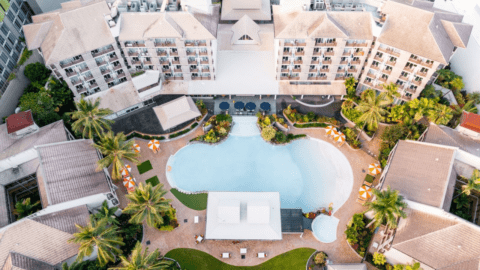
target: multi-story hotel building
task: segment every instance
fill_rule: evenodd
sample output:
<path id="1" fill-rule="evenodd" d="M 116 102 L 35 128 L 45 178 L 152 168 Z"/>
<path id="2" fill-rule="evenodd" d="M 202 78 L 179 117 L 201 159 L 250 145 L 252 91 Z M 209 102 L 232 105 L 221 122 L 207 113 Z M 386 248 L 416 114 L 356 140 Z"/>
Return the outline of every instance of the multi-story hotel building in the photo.
<path id="1" fill-rule="evenodd" d="M 63 2 L 61 10 L 43 14 L 32 17 L 34 23 L 24 26 L 26 40 L 29 49 L 38 49 L 45 60 L 46 66 L 50 68 L 56 78 L 65 80 L 77 98 L 82 94 L 86 95 L 105 90 L 115 85 L 131 79 L 127 67 L 122 58 L 120 49 L 107 22 L 111 12 L 106 2 L 102 1 L 87 5 L 82 5 L 79 1 Z"/>
<path id="2" fill-rule="evenodd" d="M 283 12 L 281 6 L 273 6 L 275 33 L 276 76 L 278 80 L 321 81 L 327 82 L 336 81 L 343 81 L 346 77 L 351 76 L 358 78 L 362 70 L 363 65 L 368 55 L 368 52 L 373 40 L 372 26 L 373 20 L 371 14 L 367 12 L 334 12 L 299 10 Z"/>
<path id="3" fill-rule="evenodd" d="M 431 79 L 435 71 L 447 65 L 457 48 L 466 48 L 472 29 L 472 25 L 462 23 L 463 15 L 448 12 L 433 8 L 433 2 L 415 1 L 410 5 L 400 3 L 392 1 L 387 1 L 381 10 L 383 25 L 369 56 L 365 69 L 359 81 L 359 89 L 372 88 L 378 91 L 383 91 L 382 85 L 393 83 L 398 86 L 398 91 L 401 95 L 397 102 L 401 100 L 406 101 L 417 98 L 426 85 Z"/>

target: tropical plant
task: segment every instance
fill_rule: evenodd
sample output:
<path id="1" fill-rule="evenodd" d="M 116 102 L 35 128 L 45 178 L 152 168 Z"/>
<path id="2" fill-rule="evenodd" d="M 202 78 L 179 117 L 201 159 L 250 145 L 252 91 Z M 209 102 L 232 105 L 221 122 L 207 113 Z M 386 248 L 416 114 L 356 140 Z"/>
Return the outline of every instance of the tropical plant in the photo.
<path id="1" fill-rule="evenodd" d="M 349 77 L 345 80 L 344 84 L 346 88 L 347 94 L 347 96 L 351 98 L 355 97 L 356 91 L 355 86 L 357 82 L 357 80 L 353 77 Z"/>
<path id="2" fill-rule="evenodd" d="M 466 208 L 470 208 L 470 201 L 467 194 L 461 192 L 458 197 L 457 197 L 452 201 L 454 202 L 456 206 L 456 210 L 458 210 Z"/>
<path id="3" fill-rule="evenodd" d="M 270 141 L 275 137 L 276 133 L 275 129 L 271 126 L 264 127 L 261 133 L 262 138 L 267 141 Z"/>
<path id="4" fill-rule="evenodd" d="M 386 256 L 383 254 L 376 252 L 373 255 L 373 263 L 376 265 L 384 265 L 386 262 Z"/>
<path id="5" fill-rule="evenodd" d="M 453 80 L 449 82 L 451 90 L 460 90 L 464 88 L 464 84 L 462 78 L 459 76 L 453 79 Z"/>
<path id="6" fill-rule="evenodd" d="M 129 222 L 135 224 L 139 224 L 146 220 L 147 226 L 156 227 L 162 225 L 164 221 L 162 216 L 171 208 L 170 201 L 163 196 L 168 192 L 163 189 L 163 184 L 157 184 L 154 188 L 150 183 L 144 186 L 141 182 L 134 192 L 127 194 L 126 196 L 129 201 L 128 205 L 124 210 L 125 213 L 131 214 L 131 218 Z"/>
<path id="7" fill-rule="evenodd" d="M 315 264 L 320 266 L 324 266 L 328 257 L 328 256 L 325 252 L 321 251 L 315 255 L 314 260 Z"/>
<path id="8" fill-rule="evenodd" d="M 31 198 L 27 198 L 21 201 L 16 202 L 14 211 L 13 212 L 17 217 L 19 219 L 26 217 L 36 212 L 41 209 L 40 202 L 40 201 L 34 202 L 36 203 L 31 204 Z"/>
<path id="9" fill-rule="evenodd" d="M 480 92 L 470 92 L 472 93 L 468 93 L 467 96 L 466 95 L 468 101 L 473 101 L 474 104 L 479 104 L 480 102 Z"/>
<path id="10" fill-rule="evenodd" d="M 73 123 L 72 128 L 75 132 L 81 133 L 83 138 L 87 137 L 91 139 L 96 135 L 100 137 L 103 134 L 104 130 L 111 130 L 110 126 L 114 121 L 102 118 L 113 113 L 111 109 L 99 108 L 100 104 L 100 98 L 97 98 L 93 104 L 90 100 L 87 101 L 82 98 L 77 104 L 76 102 L 77 111 L 72 113 L 68 113 L 72 118 L 75 122 Z"/>
<path id="11" fill-rule="evenodd" d="M 344 100 L 341 106 L 343 110 L 348 110 L 353 109 L 353 108 L 355 104 L 353 100 L 349 98 L 348 98 Z"/>
<path id="12" fill-rule="evenodd" d="M 96 246 L 97 250 L 99 264 L 103 266 L 109 261 L 114 262 L 115 260 L 115 256 L 123 252 L 117 247 L 124 245 L 122 238 L 118 236 L 119 230 L 117 226 L 107 226 L 106 220 L 97 220 L 92 216 L 86 226 L 76 225 L 78 232 L 74 233 L 72 238 L 67 241 L 73 243 L 80 244 L 79 250 L 76 262 L 81 262 L 84 257 L 91 256 Z"/>
<path id="13" fill-rule="evenodd" d="M 122 133 L 117 133 L 115 136 L 112 131 L 110 131 L 100 138 L 100 142 L 94 144 L 94 147 L 100 151 L 105 157 L 97 162 L 98 166 L 98 171 L 104 168 L 108 168 L 112 164 L 112 179 L 121 179 L 121 169 L 124 164 L 123 160 L 125 159 L 133 163 L 138 164 L 138 159 L 139 153 L 136 153 L 133 148 L 134 140 L 126 141 L 126 136 Z"/>
<path id="14" fill-rule="evenodd" d="M 386 190 L 380 191 L 376 189 L 373 189 L 373 193 L 376 198 L 374 201 L 364 203 L 368 207 L 368 211 L 374 211 L 375 227 L 377 227 L 386 222 L 389 227 L 396 228 L 397 226 L 397 218 L 401 217 L 406 219 L 407 215 L 404 211 L 407 207 L 407 204 L 403 201 L 404 197 L 400 196 L 398 190 L 391 190 L 389 185 Z"/>
<path id="15" fill-rule="evenodd" d="M 421 95 L 423 97 L 431 99 L 433 98 L 437 98 L 441 96 L 442 94 L 443 93 L 439 90 L 435 90 L 434 86 L 432 85 L 426 85 L 424 89 L 422 90 Z"/>
<path id="16" fill-rule="evenodd" d="M 438 125 L 445 125 L 449 123 L 453 116 L 453 114 L 452 109 L 445 105 L 437 103 L 433 109 L 428 112 L 428 119 Z"/>
<path id="17" fill-rule="evenodd" d="M 408 110 L 409 116 L 413 118 L 415 121 L 419 121 L 421 119 L 425 116 L 429 115 L 430 111 L 430 110 L 434 109 L 435 106 L 437 102 L 436 100 L 424 98 L 419 98 L 421 99 L 415 99 L 407 103 Z"/>
<path id="18" fill-rule="evenodd" d="M 381 93 L 380 95 L 382 95 L 389 100 L 391 101 L 389 102 L 393 102 L 395 97 L 399 98 L 401 96 L 399 92 L 398 91 L 398 87 L 395 83 L 392 83 L 388 84 L 382 84 L 383 89 L 387 91 Z"/>
<path id="19" fill-rule="evenodd" d="M 478 169 L 475 169 L 472 174 L 472 175 L 468 180 L 467 184 L 463 185 L 462 187 L 463 193 L 467 194 L 465 195 L 470 195 L 472 191 L 480 191 L 480 173 Z"/>
<path id="20" fill-rule="evenodd" d="M 119 223 L 116 217 L 115 213 L 118 209 L 118 207 L 113 207 L 109 208 L 106 200 L 102 203 L 102 206 L 97 210 L 98 212 L 94 214 L 94 217 L 98 220 L 106 220 L 107 224 L 109 225 L 116 224 L 114 225 L 119 225 Z"/>
<path id="21" fill-rule="evenodd" d="M 154 270 L 169 269 L 173 269 L 174 261 L 165 260 L 161 255 L 159 250 L 157 248 L 154 252 L 148 253 L 148 246 L 143 252 L 141 243 L 137 242 L 132 252 L 130 259 L 128 259 L 124 256 L 120 256 L 121 262 L 121 266 L 113 267 L 108 269 L 117 270 Z"/>
<path id="22" fill-rule="evenodd" d="M 25 67 L 24 74 L 31 82 L 38 82 L 42 85 L 46 85 L 45 84 L 52 71 L 49 69 L 44 65 L 38 62 L 33 63 L 29 64 Z"/>
<path id="23" fill-rule="evenodd" d="M 424 269 L 420 267 L 420 263 L 415 261 L 411 264 L 403 265 L 404 264 L 399 264 L 395 265 L 393 269 L 396 270 L 420 270 Z"/>
<path id="24" fill-rule="evenodd" d="M 363 114 L 358 118 L 358 121 L 366 123 L 365 124 L 369 130 L 376 130 L 378 127 L 378 123 L 384 119 L 384 116 L 387 112 L 384 107 L 391 103 L 390 100 L 386 99 L 385 96 L 381 95 L 376 96 L 375 90 L 369 89 L 362 93 L 362 100 L 359 105 L 354 108 Z"/>

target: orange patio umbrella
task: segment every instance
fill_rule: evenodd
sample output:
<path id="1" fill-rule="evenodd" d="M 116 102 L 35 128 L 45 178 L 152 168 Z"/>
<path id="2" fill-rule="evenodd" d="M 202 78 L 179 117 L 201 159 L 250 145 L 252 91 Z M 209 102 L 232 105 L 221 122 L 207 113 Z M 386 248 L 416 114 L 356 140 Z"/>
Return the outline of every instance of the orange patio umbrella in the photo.
<path id="1" fill-rule="evenodd" d="M 127 164 L 127 166 L 126 164 L 124 168 L 126 168 L 130 173 L 131 171 L 131 166 Z"/>
<path id="2" fill-rule="evenodd" d="M 364 185 L 360 188 L 359 193 L 360 198 L 366 199 L 366 200 L 372 197 L 372 188 L 365 185 Z"/>
<path id="3" fill-rule="evenodd" d="M 121 169 L 121 172 L 122 176 L 128 176 L 129 172 L 125 167 Z"/>
<path id="4" fill-rule="evenodd" d="M 337 142 L 342 143 L 340 142 L 345 142 L 345 134 L 341 133 L 343 132 L 337 132 L 339 133 L 335 133 L 334 136 L 334 140 Z"/>
<path id="5" fill-rule="evenodd" d="M 158 149 L 159 151 L 159 148 L 160 144 L 158 140 L 154 139 L 152 140 L 148 143 L 148 145 L 149 149 L 153 150 L 155 153 Z"/>
<path id="6" fill-rule="evenodd" d="M 370 174 L 372 175 L 376 175 L 381 173 L 382 170 L 379 164 L 377 163 L 374 163 L 370 164 L 368 169 Z"/>
<path id="7" fill-rule="evenodd" d="M 326 129 L 326 133 L 327 135 L 331 135 L 334 134 L 332 133 L 337 131 L 335 127 L 331 125 L 329 127 L 328 125 Z"/>
<path id="8" fill-rule="evenodd" d="M 135 183 L 132 179 L 131 177 L 127 177 L 125 178 L 124 178 L 123 182 L 124 186 L 128 189 L 127 190 L 135 187 Z"/>
<path id="9" fill-rule="evenodd" d="M 133 150 L 137 153 L 139 153 L 141 148 L 140 147 L 139 145 L 135 143 L 134 145 L 133 143 Z"/>
<path id="10" fill-rule="evenodd" d="M 331 134 L 330 133 L 331 138 L 335 138 L 336 135 L 337 137 L 339 133 L 336 129 L 334 130 L 333 130 Z"/>

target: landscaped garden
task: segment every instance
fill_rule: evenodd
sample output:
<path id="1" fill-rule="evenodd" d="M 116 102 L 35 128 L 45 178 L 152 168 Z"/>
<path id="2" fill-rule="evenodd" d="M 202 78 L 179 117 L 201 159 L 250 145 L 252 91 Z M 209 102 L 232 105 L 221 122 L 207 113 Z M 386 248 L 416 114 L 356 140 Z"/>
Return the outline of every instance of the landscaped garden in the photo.
<path id="1" fill-rule="evenodd" d="M 208 194 L 209 193 L 188 194 L 181 192 L 174 188 L 173 187 L 170 191 L 182 204 L 191 209 L 196 210 L 205 210 L 207 206 Z"/>
<path id="2" fill-rule="evenodd" d="M 211 143 L 216 143 L 222 140 L 227 137 L 231 129 L 232 123 L 232 116 L 227 114 L 220 114 L 214 115 L 203 125 L 208 130 L 207 134 L 198 136 L 190 141 L 197 141 Z"/>
<path id="3" fill-rule="evenodd" d="M 283 112 L 284 116 L 288 118 L 292 122 L 295 127 L 300 128 L 319 127 L 324 128 L 329 125 L 338 126 L 338 122 L 335 118 L 318 115 L 318 116 L 313 112 L 309 112 L 306 114 L 299 113 L 296 109 L 292 109 L 290 104 Z"/>
<path id="4" fill-rule="evenodd" d="M 304 269 L 309 258 L 316 250 L 309 248 L 300 248 L 292 250 L 274 257 L 263 263 L 255 266 L 233 266 L 225 263 L 205 252 L 193 249 L 180 248 L 182 249 L 174 249 L 165 254 L 166 257 L 174 259 L 181 265 L 182 269 L 211 270 L 211 269 L 234 270 L 253 270 L 292 269 Z M 252 254 L 246 256 L 254 256 L 253 252 Z"/>
<path id="5" fill-rule="evenodd" d="M 284 119 L 278 117 L 275 114 L 271 115 L 262 115 L 261 113 L 257 113 L 257 124 L 261 131 L 261 136 L 265 141 L 274 143 L 275 144 L 283 144 L 288 143 L 296 139 L 302 138 L 307 136 L 304 134 L 299 134 L 295 135 L 290 133 L 285 134 L 285 132 L 274 126 L 274 123 L 278 123 L 282 126 L 285 127 Z"/>
<path id="6" fill-rule="evenodd" d="M 323 270 L 326 265 L 326 261 L 328 257 L 328 256 L 325 252 L 321 251 L 317 251 L 309 260 L 307 266 L 308 264 L 308 270 Z"/>

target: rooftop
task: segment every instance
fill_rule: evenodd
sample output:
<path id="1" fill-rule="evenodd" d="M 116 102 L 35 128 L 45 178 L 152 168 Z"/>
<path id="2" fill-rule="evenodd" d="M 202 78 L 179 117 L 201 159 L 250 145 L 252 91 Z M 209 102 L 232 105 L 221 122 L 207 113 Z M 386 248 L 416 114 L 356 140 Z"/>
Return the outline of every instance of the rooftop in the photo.
<path id="1" fill-rule="evenodd" d="M 161 105 L 153 108 L 158 118 L 163 129 L 166 130 L 193 119 L 201 115 L 201 114 L 191 97 L 183 96 L 181 97 Z"/>
<path id="2" fill-rule="evenodd" d="M 458 131 L 445 126 L 435 124 L 430 122 L 424 141 L 430 143 L 456 147 L 473 155 L 480 156 L 480 140 L 475 140 L 467 136 L 463 135 Z"/>
<path id="3" fill-rule="evenodd" d="M 129 81 L 124 83 L 117 85 L 105 91 L 101 91 L 92 95 L 85 97 L 85 100 L 89 100 L 93 101 L 100 97 L 100 103 L 99 108 L 110 108 L 113 112 L 117 112 L 142 102 L 136 89 L 131 81 Z"/>
<path id="4" fill-rule="evenodd" d="M 464 111 L 463 111 L 461 119 L 460 126 L 475 132 L 480 133 L 480 115 L 477 114 Z"/>
<path id="5" fill-rule="evenodd" d="M 273 18 L 271 17 L 270 0 L 224 0 L 222 3 L 221 19 L 226 21 L 231 20 L 240 20 L 243 16 L 248 15 L 251 19 L 255 20 L 264 21 L 269 21 Z"/>
<path id="6" fill-rule="evenodd" d="M 15 132 L 32 125 L 34 124 L 34 122 L 32 114 L 30 110 L 26 111 L 11 115 L 6 119 L 7 129 L 8 134 L 14 133 Z"/>

